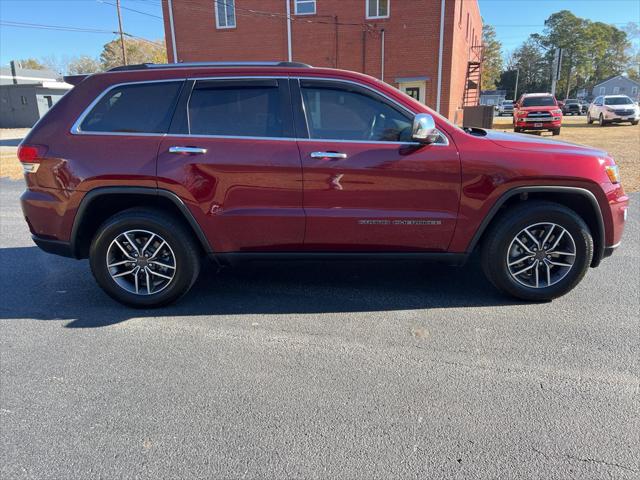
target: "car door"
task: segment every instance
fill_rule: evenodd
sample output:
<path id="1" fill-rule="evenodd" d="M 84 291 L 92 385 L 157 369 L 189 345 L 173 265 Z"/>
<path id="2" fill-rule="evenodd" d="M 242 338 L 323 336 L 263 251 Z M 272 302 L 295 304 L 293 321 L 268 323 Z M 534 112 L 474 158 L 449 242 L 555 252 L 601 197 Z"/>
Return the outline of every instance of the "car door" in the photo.
<path id="1" fill-rule="evenodd" d="M 161 143 L 158 156 L 158 187 L 173 190 L 183 199 L 201 225 L 215 252 L 267 251 L 292 250 L 301 247 L 304 235 L 304 213 L 302 207 L 302 173 L 299 152 L 294 138 L 288 80 L 279 78 L 192 79 L 177 107 L 169 133 Z"/>
<path id="2" fill-rule="evenodd" d="M 411 142 L 413 113 L 384 95 L 362 85 L 343 81 L 306 79 L 292 80 L 292 89 L 299 140 L 299 145 L 303 166 L 304 198 L 303 203 L 307 219 L 304 248 L 315 251 L 443 251 L 447 249 L 455 227 L 460 193 L 460 161 L 457 150 L 444 134 L 437 144 L 423 145 Z"/>

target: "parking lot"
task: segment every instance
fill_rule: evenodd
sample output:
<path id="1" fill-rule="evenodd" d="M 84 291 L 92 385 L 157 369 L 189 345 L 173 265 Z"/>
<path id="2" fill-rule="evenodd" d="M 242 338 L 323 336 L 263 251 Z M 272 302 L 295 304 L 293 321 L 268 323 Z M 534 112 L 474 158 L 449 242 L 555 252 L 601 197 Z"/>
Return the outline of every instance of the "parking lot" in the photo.
<path id="1" fill-rule="evenodd" d="M 114 303 L 95 285 L 86 262 L 46 255 L 32 244 L 17 201 L 24 183 L 3 178 L 0 182 L 0 361 L 1 478 L 528 478 L 637 478 L 640 473 L 640 219 L 637 193 L 632 194 L 630 217 L 622 246 L 570 294 L 549 304 L 523 304 L 501 296 L 486 282 L 475 260 L 464 269 L 409 263 L 355 264 L 262 264 L 218 272 L 208 267 L 187 298 L 164 310 L 131 310 Z"/>

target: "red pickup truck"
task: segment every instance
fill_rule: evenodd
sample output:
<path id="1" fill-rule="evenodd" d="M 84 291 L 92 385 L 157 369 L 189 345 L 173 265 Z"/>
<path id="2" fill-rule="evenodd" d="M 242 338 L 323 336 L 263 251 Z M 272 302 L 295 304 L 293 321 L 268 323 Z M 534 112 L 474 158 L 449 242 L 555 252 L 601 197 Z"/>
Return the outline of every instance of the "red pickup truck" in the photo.
<path id="1" fill-rule="evenodd" d="M 560 135 L 563 114 L 557 100 L 553 95 L 547 93 L 523 94 L 514 107 L 513 123 L 515 132 L 534 131 L 550 131 L 555 135 Z"/>

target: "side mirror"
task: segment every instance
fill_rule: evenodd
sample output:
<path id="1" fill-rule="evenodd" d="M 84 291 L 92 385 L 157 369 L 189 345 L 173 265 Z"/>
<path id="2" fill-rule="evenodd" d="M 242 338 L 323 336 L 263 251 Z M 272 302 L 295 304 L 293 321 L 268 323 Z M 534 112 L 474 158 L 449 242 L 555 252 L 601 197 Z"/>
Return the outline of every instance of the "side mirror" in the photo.
<path id="1" fill-rule="evenodd" d="M 412 130 L 412 140 L 424 144 L 431 144 L 437 141 L 440 135 L 436 127 L 434 119 L 430 114 L 417 114 L 414 119 Z"/>

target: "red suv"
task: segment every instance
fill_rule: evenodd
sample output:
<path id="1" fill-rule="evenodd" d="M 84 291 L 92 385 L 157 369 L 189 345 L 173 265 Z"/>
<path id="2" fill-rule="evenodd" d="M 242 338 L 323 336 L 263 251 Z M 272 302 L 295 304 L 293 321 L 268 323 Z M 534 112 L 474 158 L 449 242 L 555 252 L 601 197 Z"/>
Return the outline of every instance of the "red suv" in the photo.
<path id="1" fill-rule="evenodd" d="M 545 93 L 537 94 L 523 94 L 514 107 L 513 122 L 515 132 L 536 131 L 540 131 L 544 130 L 551 131 L 553 135 L 560 135 L 563 114 L 561 106 L 553 95 Z"/>
<path id="2" fill-rule="evenodd" d="M 485 273 L 498 289 L 525 300 L 548 300 L 568 292 L 620 243 L 628 203 L 613 158 L 596 149 L 478 129 L 461 129 L 397 89 L 363 74 L 291 63 L 137 65 L 85 77 L 66 78 L 76 84 L 29 133 L 19 150 L 27 185 L 21 204 L 35 243 L 45 251 L 80 259 L 88 258 L 97 283 L 116 300 L 139 308 L 164 305 L 184 295 L 196 280 L 203 256 L 225 265 L 241 259 L 341 259 L 345 258 L 426 259 L 461 264 L 479 248 Z"/>

